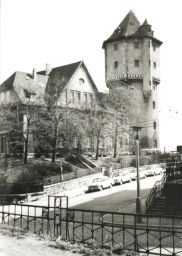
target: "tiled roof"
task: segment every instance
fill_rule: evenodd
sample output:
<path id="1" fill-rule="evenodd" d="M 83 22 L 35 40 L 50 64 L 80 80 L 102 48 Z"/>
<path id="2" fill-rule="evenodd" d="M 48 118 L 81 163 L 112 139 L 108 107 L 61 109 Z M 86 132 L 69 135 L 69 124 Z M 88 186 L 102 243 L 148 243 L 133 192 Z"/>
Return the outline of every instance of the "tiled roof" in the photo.
<path id="1" fill-rule="evenodd" d="M 146 19 L 145 20 L 143 24 L 141 25 L 133 11 L 131 10 L 125 17 L 123 20 L 109 38 L 103 42 L 103 46 L 101 47 L 105 48 L 106 44 L 112 42 L 119 40 L 123 38 L 129 37 L 133 38 L 138 37 L 142 37 L 146 36 L 150 37 L 154 40 L 160 45 L 162 44 L 162 42 L 153 36 L 153 32 L 151 29 L 151 25 L 149 24 L 148 23 Z M 149 32 L 146 28 L 144 29 L 145 26 L 148 27 L 146 26 L 150 27 Z"/>
<path id="2" fill-rule="evenodd" d="M 123 37 L 133 35 L 137 31 L 140 26 L 141 25 L 133 11 L 131 10 L 125 17 L 123 20 L 112 34 L 103 44 L 103 48 L 104 48 L 106 43 L 109 42 L 113 41 L 118 40 Z"/>
<path id="3" fill-rule="evenodd" d="M 26 92 L 29 93 L 33 93 L 37 96 L 35 96 L 35 101 L 37 97 L 37 104 L 42 104 L 42 97 L 46 88 L 48 77 L 43 75 L 37 74 L 35 79 L 34 80 L 32 74 L 28 73 L 22 72 L 17 71 L 5 81 L 2 83 L 0 87 L 2 92 L 8 91 L 14 89 L 14 91 L 18 96 L 20 101 L 23 103 L 27 102 L 26 99 Z"/>
<path id="4" fill-rule="evenodd" d="M 59 73 L 59 75 L 63 77 L 67 80 L 69 81 L 69 80 L 72 76 L 76 70 L 82 62 L 83 61 L 78 61 L 80 62 L 73 63 L 66 65 L 53 68 L 49 75 L 50 75 L 50 76 L 54 74 L 52 73 Z M 39 74 L 45 75 L 45 70 L 43 71 L 38 72 L 38 74 Z"/>

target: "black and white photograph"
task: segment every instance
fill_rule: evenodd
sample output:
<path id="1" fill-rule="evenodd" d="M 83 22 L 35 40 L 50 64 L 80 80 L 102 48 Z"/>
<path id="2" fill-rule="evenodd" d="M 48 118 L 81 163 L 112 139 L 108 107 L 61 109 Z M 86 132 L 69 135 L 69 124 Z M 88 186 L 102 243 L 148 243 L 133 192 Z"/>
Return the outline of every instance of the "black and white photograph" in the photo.
<path id="1" fill-rule="evenodd" d="M 155 255 L 162 256 L 182 256 L 182 87 L 181 82 L 182 38 L 181 1 L 177 0 L 172 1 L 140 0 L 0 0 L 1 19 L 0 24 L 0 256 L 74 256 L 117 256 Z"/>

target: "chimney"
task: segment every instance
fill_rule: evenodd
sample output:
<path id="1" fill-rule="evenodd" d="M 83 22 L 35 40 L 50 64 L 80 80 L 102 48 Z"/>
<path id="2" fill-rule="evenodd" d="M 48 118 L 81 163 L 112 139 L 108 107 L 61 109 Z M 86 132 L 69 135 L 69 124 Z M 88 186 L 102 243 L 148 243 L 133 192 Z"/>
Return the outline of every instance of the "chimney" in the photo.
<path id="1" fill-rule="evenodd" d="M 45 75 L 47 75 L 47 76 L 51 73 L 52 69 L 51 64 L 46 64 L 46 68 Z"/>
<path id="2" fill-rule="evenodd" d="M 35 80 L 36 82 L 37 78 L 37 73 L 35 67 L 33 70 L 33 74 L 32 77 L 33 75 L 33 80 Z"/>

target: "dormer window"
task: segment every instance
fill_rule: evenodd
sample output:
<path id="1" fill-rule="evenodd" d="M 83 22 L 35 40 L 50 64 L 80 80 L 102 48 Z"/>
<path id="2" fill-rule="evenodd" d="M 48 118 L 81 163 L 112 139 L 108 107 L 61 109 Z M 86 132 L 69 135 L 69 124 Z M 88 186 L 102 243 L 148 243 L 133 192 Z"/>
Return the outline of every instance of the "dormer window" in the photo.
<path id="1" fill-rule="evenodd" d="M 82 78 L 79 79 L 79 84 L 82 85 L 85 83 L 85 80 Z"/>
<path id="2" fill-rule="evenodd" d="M 24 90 L 25 96 L 25 98 L 33 100 L 35 99 L 36 93 L 33 93 L 26 90 Z"/>

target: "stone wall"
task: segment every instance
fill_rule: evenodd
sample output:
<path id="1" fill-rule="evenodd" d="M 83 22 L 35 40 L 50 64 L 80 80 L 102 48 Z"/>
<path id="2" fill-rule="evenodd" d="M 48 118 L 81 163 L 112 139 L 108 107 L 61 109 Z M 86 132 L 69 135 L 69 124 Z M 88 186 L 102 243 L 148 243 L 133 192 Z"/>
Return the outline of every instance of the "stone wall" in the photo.
<path id="1" fill-rule="evenodd" d="M 84 187 L 86 192 L 87 188 L 87 184 L 93 181 L 94 178 L 101 175 L 103 173 L 99 173 L 91 175 L 76 179 L 51 185 L 46 186 L 45 185 L 43 189 L 45 193 L 47 193 L 49 195 L 57 194 L 62 192 L 65 191 L 71 190 L 76 188 L 80 188 L 82 187 L 84 192 Z"/>

